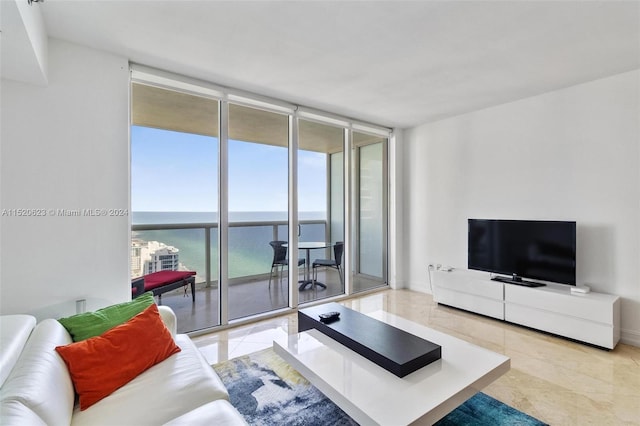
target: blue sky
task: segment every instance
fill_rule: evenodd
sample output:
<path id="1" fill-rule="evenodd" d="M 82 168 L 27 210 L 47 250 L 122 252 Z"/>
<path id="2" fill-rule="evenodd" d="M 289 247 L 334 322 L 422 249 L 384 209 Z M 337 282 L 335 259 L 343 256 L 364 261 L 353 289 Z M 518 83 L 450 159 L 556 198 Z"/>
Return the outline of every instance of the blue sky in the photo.
<path id="1" fill-rule="evenodd" d="M 217 138 L 136 126 L 131 127 L 132 211 L 169 211 L 208 212 L 217 210 L 217 182 L 218 142 Z M 287 148 L 230 140 L 229 145 L 229 211 L 286 211 L 288 175 L 287 166 Z M 307 151 L 298 151 L 299 168 L 298 197 L 299 211 L 324 211 L 326 207 L 326 154 Z"/>

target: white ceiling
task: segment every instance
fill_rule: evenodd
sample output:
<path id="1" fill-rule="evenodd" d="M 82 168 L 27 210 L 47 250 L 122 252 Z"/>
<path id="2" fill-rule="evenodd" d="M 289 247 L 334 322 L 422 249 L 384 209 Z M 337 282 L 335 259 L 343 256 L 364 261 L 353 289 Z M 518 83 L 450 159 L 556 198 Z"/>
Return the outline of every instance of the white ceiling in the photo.
<path id="1" fill-rule="evenodd" d="M 109 1 L 47 0 L 40 4 L 49 36 L 123 55 L 135 62 L 386 126 L 407 127 L 511 101 L 626 71 L 640 68 L 640 1 L 364 1 L 169 1 L 165 0 Z"/>

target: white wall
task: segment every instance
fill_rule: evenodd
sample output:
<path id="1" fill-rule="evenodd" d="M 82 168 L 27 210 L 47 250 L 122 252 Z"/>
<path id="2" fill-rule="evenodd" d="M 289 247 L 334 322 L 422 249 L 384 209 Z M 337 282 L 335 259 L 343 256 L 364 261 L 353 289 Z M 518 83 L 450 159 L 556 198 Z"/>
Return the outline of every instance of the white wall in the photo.
<path id="1" fill-rule="evenodd" d="M 50 209 L 129 209 L 128 87 L 129 73 L 126 59 L 64 42 L 49 40 L 49 84 L 43 87 L 3 79 L 1 92 L 0 209 L 3 213 L 1 218 L 0 309 L 1 314 L 33 312 L 39 317 L 75 314 L 75 299 L 87 298 L 87 308 L 130 299 L 129 262 L 129 216 L 109 217 L 63 217 L 50 214 Z M 44 209 L 46 217 L 13 216 L 10 209 Z"/>
<path id="2" fill-rule="evenodd" d="M 622 340 L 640 346 L 640 70 L 622 74 L 511 103 L 420 126 L 406 131 L 403 140 L 404 226 L 402 249 L 405 261 L 403 281 L 408 288 L 429 292 L 427 263 L 466 267 L 466 222 L 468 218 L 577 220 L 577 282 L 591 286 L 594 291 L 616 294 L 622 297 Z"/>

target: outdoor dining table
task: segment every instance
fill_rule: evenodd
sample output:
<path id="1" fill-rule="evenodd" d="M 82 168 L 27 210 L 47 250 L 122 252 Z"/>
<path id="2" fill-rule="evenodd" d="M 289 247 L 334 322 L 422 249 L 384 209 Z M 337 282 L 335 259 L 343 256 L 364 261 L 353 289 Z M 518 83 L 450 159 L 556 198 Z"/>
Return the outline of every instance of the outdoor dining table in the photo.
<path id="1" fill-rule="evenodd" d="M 304 273 L 304 280 L 299 281 L 300 285 L 298 290 L 302 291 L 308 286 L 314 283 L 311 277 L 310 269 L 311 267 L 310 251 L 316 249 L 321 249 L 333 246 L 330 242 L 309 242 L 299 241 L 298 244 L 298 249 L 306 251 L 306 263 Z M 314 284 L 326 289 L 326 285 L 316 280 Z M 288 248 L 288 242 L 282 245 Z"/>

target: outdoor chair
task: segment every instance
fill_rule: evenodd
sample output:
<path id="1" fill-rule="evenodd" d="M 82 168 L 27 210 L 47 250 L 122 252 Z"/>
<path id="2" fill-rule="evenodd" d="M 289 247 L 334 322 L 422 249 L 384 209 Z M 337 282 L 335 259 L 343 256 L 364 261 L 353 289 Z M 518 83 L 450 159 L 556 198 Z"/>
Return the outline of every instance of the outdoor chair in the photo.
<path id="1" fill-rule="evenodd" d="M 341 266 L 344 249 L 344 242 L 337 242 L 334 246 L 334 259 L 315 259 L 312 264 L 313 278 L 313 282 L 315 283 L 317 279 L 317 267 L 328 267 L 337 269 L 341 283 L 344 287 L 342 272 L 342 266 Z"/>
<path id="2" fill-rule="evenodd" d="M 273 259 L 270 272 L 269 279 L 269 287 L 270 289 L 273 273 L 274 268 L 276 268 L 276 273 L 278 272 L 278 268 L 280 269 L 279 278 L 281 281 L 284 267 L 289 265 L 289 262 L 287 258 L 287 247 L 282 246 L 287 242 L 283 241 L 276 240 L 269 243 L 273 249 Z M 298 268 L 306 263 L 304 259 L 298 259 Z"/>

